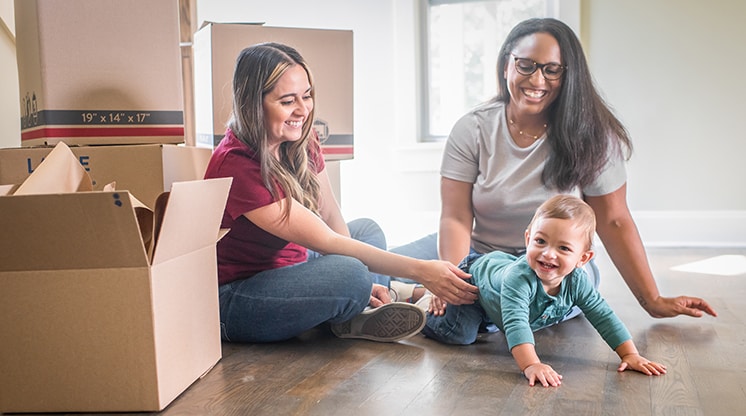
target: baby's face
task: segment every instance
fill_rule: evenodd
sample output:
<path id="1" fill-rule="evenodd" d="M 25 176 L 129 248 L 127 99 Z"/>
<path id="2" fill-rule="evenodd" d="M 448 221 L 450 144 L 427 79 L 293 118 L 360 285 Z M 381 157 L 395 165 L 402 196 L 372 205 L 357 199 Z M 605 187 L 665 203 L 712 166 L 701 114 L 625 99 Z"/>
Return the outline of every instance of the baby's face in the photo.
<path id="1" fill-rule="evenodd" d="M 587 235 L 581 227 L 577 227 L 573 221 L 568 219 L 544 218 L 539 218 L 533 224 L 530 230 L 526 230 L 526 245 L 527 249 L 526 256 L 528 263 L 541 280 L 546 290 L 559 287 L 564 277 L 571 273 L 574 268 L 582 266 L 593 257 L 593 252 L 587 248 Z"/>

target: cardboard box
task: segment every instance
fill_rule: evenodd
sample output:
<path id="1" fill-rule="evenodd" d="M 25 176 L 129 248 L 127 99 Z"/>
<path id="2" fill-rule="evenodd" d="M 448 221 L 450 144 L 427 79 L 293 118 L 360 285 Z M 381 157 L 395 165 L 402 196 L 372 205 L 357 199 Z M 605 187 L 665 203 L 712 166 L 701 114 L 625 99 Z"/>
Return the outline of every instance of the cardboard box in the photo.
<path id="1" fill-rule="evenodd" d="M 0 412 L 132 412 L 162 410 L 193 383 L 213 367 L 221 357 L 215 243 L 219 238 L 219 228 L 231 178 L 173 183 L 160 227 L 155 226 L 155 244 L 146 249 L 134 203 L 126 191 L 26 194 L 19 188 L 13 196 L 0 196 L 0 309 Z M 79 172 L 63 172 L 74 183 L 80 179 Z"/>
<path id="2" fill-rule="evenodd" d="M 70 144 L 184 143 L 184 111 L 179 32 L 178 0 L 15 0 L 16 41 L 21 113 L 21 146 L 52 144 L 62 141 Z"/>
<path id="3" fill-rule="evenodd" d="M 296 48 L 308 63 L 314 78 L 316 93 L 314 125 L 322 142 L 322 149 L 327 160 L 353 159 L 353 31 L 272 27 L 255 24 L 229 23 L 215 23 L 207 22 L 194 36 L 194 57 L 196 146 L 213 148 L 223 138 L 232 110 L 232 82 L 235 62 L 241 50 L 256 43 L 273 41 L 286 44 Z"/>
<path id="4" fill-rule="evenodd" d="M 99 146 L 72 146 L 70 149 L 91 177 L 94 190 L 102 190 L 104 185 L 116 181 L 116 189 L 128 190 L 149 207 L 153 208 L 156 199 L 161 193 L 170 189 L 173 182 L 202 179 L 211 155 L 210 149 L 164 144 L 145 145 Z M 53 146 L 30 148 L 25 147 L 0 149 L 0 184 L 20 184 L 34 171 L 51 151 Z"/>

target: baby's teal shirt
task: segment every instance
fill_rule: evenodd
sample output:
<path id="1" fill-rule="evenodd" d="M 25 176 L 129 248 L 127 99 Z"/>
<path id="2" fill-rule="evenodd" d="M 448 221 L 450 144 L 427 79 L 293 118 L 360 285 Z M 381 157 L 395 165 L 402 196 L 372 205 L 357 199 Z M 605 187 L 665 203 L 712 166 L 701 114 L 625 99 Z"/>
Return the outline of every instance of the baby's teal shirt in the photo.
<path id="1" fill-rule="evenodd" d="M 524 254 L 519 257 L 495 250 L 476 259 L 469 268 L 473 280 L 480 292 L 480 304 L 493 322 L 504 332 L 510 349 L 519 344 L 528 343 L 534 344 L 533 331 L 561 322 L 574 305 L 578 306 L 608 345 L 613 349 L 631 338 L 629 331 L 594 287 L 582 268 L 576 268 L 562 280 L 559 293 L 555 296 L 548 295 L 544 290 L 539 278 L 529 266 Z"/>

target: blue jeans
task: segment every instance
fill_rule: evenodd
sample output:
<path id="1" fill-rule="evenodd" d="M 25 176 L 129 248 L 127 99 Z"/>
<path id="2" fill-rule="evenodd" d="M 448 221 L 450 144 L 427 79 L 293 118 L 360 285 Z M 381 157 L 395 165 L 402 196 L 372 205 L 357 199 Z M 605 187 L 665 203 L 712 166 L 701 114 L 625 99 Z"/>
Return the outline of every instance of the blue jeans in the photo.
<path id="1" fill-rule="evenodd" d="M 389 251 L 415 258 L 425 260 L 434 260 L 439 258 L 438 251 L 438 237 L 437 233 L 433 233 L 407 244 L 393 248 Z"/>
<path id="2" fill-rule="evenodd" d="M 427 321 L 422 333 L 428 337 L 447 344 L 464 345 L 468 345 L 475 342 L 481 327 L 491 324 L 492 323 L 478 300 L 474 304 L 458 305 L 447 305 L 444 315 L 437 316 L 431 313 L 427 313 Z M 459 264 L 459 268 L 464 271 L 468 272 L 473 261 L 481 257 L 481 254 L 476 253 L 472 250 L 470 254 Z M 469 284 L 474 284 L 473 279 L 470 278 L 466 280 Z"/>
<path id="3" fill-rule="evenodd" d="M 390 249 L 389 251 L 410 257 L 423 260 L 434 260 L 439 259 L 437 237 L 437 233 L 433 233 L 407 244 Z M 395 277 L 393 279 L 408 283 L 419 283 L 411 279 Z"/>
<path id="4" fill-rule="evenodd" d="M 368 244 L 383 250 L 387 250 L 387 244 L 385 235 L 383 231 L 377 223 L 371 219 L 363 218 L 351 221 L 347 224 L 349 229 L 351 238 Z M 373 283 L 377 283 L 389 287 L 390 285 L 390 276 L 383 275 L 370 272 Z M 321 254 L 308 249 L 308 260 L 316 259 L 322 256 Z"/>
<path id="5" fill-rule="evenodd" d="M 287 340 L 323 323 L 340 323 L 351 319 L 363 311 L 368 304 L 374 279 L 388 281 L 386 276 L 374 276 L 362 262 L 352 257 L 337 255 L 322 255 L 310 252 L 308 261 L 291 266 L 264 271 L 248 278 L 221 285 L 219 291 L 221 334 L 223 340 L 231 342 L 270 342 Z M 374 244 L 385 244 L 385 238 L 379 227 L 372 220 L 363 219 L 350 222 L 348 226 L 353 237 Z"/>
<path id="6" fill-rule="evenodd" d="M 480 327 L 491 324 L 491 322 L 478 301 L 472 304 L 462 305 L 448 305 L 445 310 L 445 314 L 440 316 L 436 316 L 431 313 L 427 313 L 427 319 L 426 326 L 422 329 L 422 333 L 428 337 L 447 344 L 462 345 L 468 345 L 475 342 L 480 331 Z M 470 284 L 474 282 L 469 279 Z"/>

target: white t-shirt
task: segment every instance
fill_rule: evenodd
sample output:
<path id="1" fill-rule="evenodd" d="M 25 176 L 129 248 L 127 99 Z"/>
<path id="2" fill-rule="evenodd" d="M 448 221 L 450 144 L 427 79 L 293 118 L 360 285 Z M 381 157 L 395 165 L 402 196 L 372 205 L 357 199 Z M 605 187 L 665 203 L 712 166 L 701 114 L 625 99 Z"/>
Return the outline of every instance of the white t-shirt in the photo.
<path id="1" fill-rule="evenodd" d="M 525 249 L 524 231 L 538 206 L 550 197 L 561 192 L 542 185 L 541 177 L 549 150 L 545 134 L 528 147 L 522 149 L 516 145 L 509 132 L 503 102 L 485 104 L 474 109 L 459 119 L 454 126 L 446 143 L 441 168 L 441 177 L 473 184 L 472 198 L 475 222 L 472 234 L 472 246 L 477 252 L 484 253 L 496 250 L 515 253 Z M 593 183 L 582 190 L 582 195 L 595 196 L 608 194 L 620 188 L 626 181 L 626 173 L 623 155 L 613 150 L 607 164 Z M 582 197 L 580 189 L 575 189 L 571 193 Z"/>

